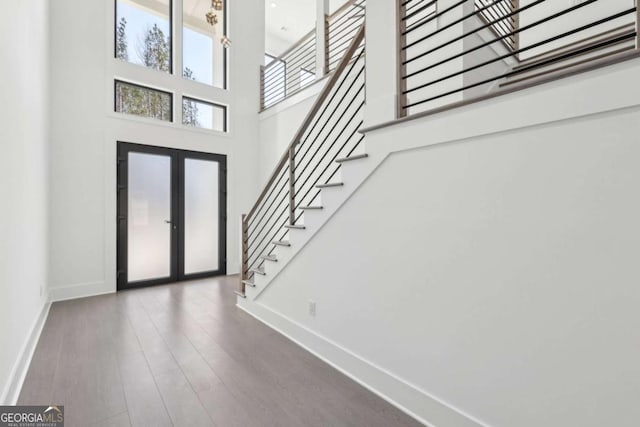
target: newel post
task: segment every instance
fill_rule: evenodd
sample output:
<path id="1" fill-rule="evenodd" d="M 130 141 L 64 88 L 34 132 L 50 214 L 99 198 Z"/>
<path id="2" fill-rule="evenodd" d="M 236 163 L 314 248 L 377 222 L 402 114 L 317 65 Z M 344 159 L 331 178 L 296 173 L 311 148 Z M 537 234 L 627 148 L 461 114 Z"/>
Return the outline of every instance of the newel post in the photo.
<path id="1" fill-rule="evenodd" d="M 288 158 L 289 178 L 289 225 L 295 225 L 295 145 L 292 145 L 289 150 Z"/>
<path id="2" fill-rule="evenodd" d="M 328 56 L 328 51 L 329 47 L 328 42 L 328 24 L 329 4 L 329 0 L 316 0 L 316 80 L 327 74 L 329 65 Z"/>
<path id="3" fill-rule="evenodd" d="M 246 219 L 246 215 L 242 214 L 241 218 L 242 236 L 242 250 L 241 279 L 240 292 L 244 295 L 245 287 L 243 281 L 248 279 L 248 225 Z"/>
<path id="4" fill-rule="evenodd" d="M 400 35 L 399 16 L 402 0 L 394 0 L 392 1 L 370 1 L 366 3 L 366 26 L 365 30 L 366 50 L 366 94 L 365 117 L 365 127 L 371 126 L 396 119 L 398 110 L 399 70 L 398 48 Z M 389 60 L 396 57 L 398 60 Z"/>

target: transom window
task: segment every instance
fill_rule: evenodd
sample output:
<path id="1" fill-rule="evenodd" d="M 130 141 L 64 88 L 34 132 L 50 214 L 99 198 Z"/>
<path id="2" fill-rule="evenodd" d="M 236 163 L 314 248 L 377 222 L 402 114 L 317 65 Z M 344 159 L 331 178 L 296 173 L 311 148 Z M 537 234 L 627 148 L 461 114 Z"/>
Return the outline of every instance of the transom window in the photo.
<path id="1" fill-rule="evenodd" d="M 116 112 L 144 117 L 170 122 L 173 120 L 172 115 L 172 94 L 170 93 L 131 83 L 115 80 L 115 103 L 114 107 Z"/>

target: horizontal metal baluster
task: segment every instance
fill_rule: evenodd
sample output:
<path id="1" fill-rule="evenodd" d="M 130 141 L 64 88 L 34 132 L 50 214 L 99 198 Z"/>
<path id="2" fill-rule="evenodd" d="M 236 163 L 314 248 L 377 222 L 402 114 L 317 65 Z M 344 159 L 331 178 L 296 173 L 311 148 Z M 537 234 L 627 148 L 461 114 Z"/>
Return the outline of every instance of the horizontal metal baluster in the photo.
<path id="1" fill-rule="evenodd" d="M 325 150 L 322 156 L 311 170 L 304 181 L 298 185 L 296 196 L 304 189 L 307 188 L 307 184 L 316 171 L 320 166 L 331 151 L 331 150 L 337 143 L 341 135 L 346 131 L 348 127 L 345 127 L 327 150 Z M 345 146 L 349 143 L 360 128 L 363 123 L 361 119 L 341 146 L 329 160 L 323 171 L 318 176 L 318 177 L 311 186 L 312 187 L 318 182 L 326 169 L 339 157 Z M 307 165 L 308 166 L 312 164 L 311 160 Z M 300 177 L 302 177 L 302 173 L 301 171 Z M 304 196 L 300 199 L 303 200 Z"/>
<path id="2" fill-rule="evenodd" d="M 471 13 L 465 15 L 445 25 L 441 26 L 427 35 L 423 36 L 416 40 L 409 43 L 402 47 L 403 50 L 406 50 L 448 29 L 460 24 L 468 19 L 481 14 L 484 9 L 478 9 Z M 518 12 L 529 8 L 545 1 L 546 0 L 538 0 L 531 4 L 521 8 L 517 11 L 513 12 L 514 14 Z M 590 1 L 598 1 L 596 0 L 587 0 Z M 505 0 L 499 0 L 502 1 L 507 1 Z"/>
<path id="3" fill-rule="evenodd" d="M 278 212 L 278 216 L 276 217 L 271 225 L 257 244 L 255 242 L 252 246 L 254 249 L 250 252 L 249 259 L 255 254 L 260 255 L 268 243 L 270 242 L 269 237 L 272 236 L 272 231 L 285 216 L 288 209 L 288 205 L 284 205 L 284 207 Z M 285 224 L 288 219 L 288 216 L 285 217 Z M 284 227 L 283 223 L 280 227 Z"/>
<path id="4" fill-rule="evenodd" d="M 351 66 L 347 73 L 338 86 L 332 93 L 330 98 L 323 106 L 322 111 L 318 115 L 316 120 L 314 120 L 313 124 L 303 137 L 300 145 L 304 147 L 320 122 L 324 121 L 326 126 L 328 120 L 323 120 L 324 115 L 328 110 L 331 117 L 335 110 L 333 109 L 329 111 L 329 107 L 330 107 L 343 86 L 347 81 L 352 72 L 355 68 L 357 61 L 355 61 Z M 356 76 L 355 81 L 360 76 Z M 359 54 L 362 55 L 362 52 Z M 356 83 L 352 83 L 352 85 Z"/>
<path id="5" fill-rule="evenodd" d="M 585 30 L 625 15 L 635 11 L 635 9 L 620 13 L 573 30 L 564 33 L 515 51 L 513 53 L 519 53 L 541 46 L 568 36 Z M 526 70 L 521 69 L 519 70 L 505 73 L 482 81 L 474 84 L 465 86 L 459 89 L 454 90 L 423 100 L 409 104 L 404 108 L 409 108 L 413 106 L 418 105 L 456 93 L 461 91 L 466 90 L 504 78 L 519 74 Z M 455 73 L 443 79 L 439 79 L 433 83 L 425 85 L 425 87 L 461 74 L 475 69 L 483 67 L 498 60 L 504 59 L 504 55 L 495 60 L 490 60 L 472 67 L 462 72 Z M 612 40 L 607 40 L 604 44 L 610 44 Z M 413 88 L 412 91 L 417 89 Z"/>
<path id="6" fill-rule="evenodd" d="M 585 3 L 580 4 L 556 13 L 556 14 L 546 17 L 528 25 L 515 29 L 510 33 L 481 44 L 470 49 L 438 62 L 415 72 L 405 75 L 404 78 L 409 78 L 418 73 L 423 72 L 445 63 L 473 52 L 502 40 L 507 37 L 515 35 L 540 25 L 563 15 L 570 13 L 579 8 L 583 7 L 589 3 L 585 2 Z M 435 48 L 434 48 L 427 52 L 419 54 L 418 56 L 424 56 L 450 44 L 489 26 L 489 23 L 485 26 L 464 34 Z M 537 1 L 516 11 L 518 13 L 523 10 L 545 0 L 537 0 Z M 587 0 L 591 3 L 599 0 Z"/>
<path id="7" fill-rule="evenodd" d="M 326 170 L 330 168 L 332 164 L 335 164 L 335 161 L 346 146 L 352 139 L 348 139 L 330 160 L 325 167 L 325 169 L 319 174 L 317 179 L 309 186 L 306 186 L 307 190 L 304 195 L 300 198 L 300 202 L 297 207 L 303 204 L 308 194 L 314 189 L 316 184 L 324 177 Z M 351 150 L 347 153 L 347 157 L 356 149 L 364 138 L 364 135 L 362 135 Z M 334 171 L 325 181 L 328 182 L 337 172 L 340 169 L 341 165 L 337 164 Z M 306 202 L 307 205 L 313 202 Z"/>
<path id="8" fill-rule="evenodd" d="M 256 211 L 253 217 L 249 223 L 248 222 L 249 227 L 250 227 L 255 224 L 259 224 L 262 218 L 258 219 L 257 219 L 259 214 L 265 206 L 266 206 L 270 196 L 274 194 L 273 190 L 269 196 L 265 198 L 263 202 L 260 206 Z M 285 169 L 278 180 L 272 186 L 274 191 L 286 176 L 286 169 Z M 267 208 L 267 212 L 268 210 L 270 208 Z"/>
<path id="9" fill-rule="evenodd" d="M 320 145 L 321 147 L 331 133 L 336 127 L 342 118 L 347 112 L 351 106 L 356 100 L 360 92 L 364 90 L 364 86 L 361 86 L 357 93 L 351 99 L 347 105 L 344 110 L 340 115 L 331 128 Z M 331 122 L 331 120 L 338 111 L 337 109 L 334 109 L 331 114 L 314 139 L 309 145 L 309 147 L 313 147 L 320 136 L 324 130 Z M 299 161 L 302 164 L 306 156 L 309 151 L 307 150 L 301 157 Z M 348 90 L 341 99 L 339 104 L 340 106 L 342 102 L 350 92 Z M 352 86 L 358 81 L 355 79 Z"/>
<path id="10" fill-rule="evenodd" d="M 536 48 L 577 33 L 634 12 L 635 8 L 622 12 L 620 12 L 611 16 L 577 28 L 541 41 L 513 51 L 507 54 L 498 56 L 496 58 L 489 60 L 468 68 L 437 79 L 430 82 L 411 89 L 407 89 L 404 93 L 409 93 L 432 85 L 449 79 L 454 77 L 485 66 L 523 52 Z M 487 81 L 489 82 L 497 79 Z M 498 41 L 497 39 L 492 42 Z"/>
<path id="11" fill-rule="evenodd" d="M 310 163 L 311 160 L 316 156 L 319 151 L 330 138 L 343 117 L 345 116 L 349 109 L 356 101 L 358 97 L 364 90 L 364 85 L 362 85 L 360 90 L 356 93 L 345 110 L 336 121 L 322 141 L 317 147 L 310 159 L 299 173 L 298 179 L 303 174 Z M 352 122 L 361 110 L 363 106 L 364 102 L 360 102 L 351 116 L 347 121 L 346 127 Z M 303 158 L 299 159 L 299 164 L 303 164 Z M 344 130 L 343 128 L 339 134 L 339 136 Z"/>
<path id="12" fill-rule="evenodd" d="M 257 235 L 254 231 L 253 236 L 249 237 L 248 245 L 253 248 L 255 242 L 258 240 L 261 234 L 264 230 L 270 224 L 271 220 L 276 213 L 281 209 L 284 203 L 287 199 L 287 193 L 285 192 L 279 200 L 275 207 L 267 219 L 261 225 L 260 231 L 257 232 Z M 285 186 L 288 185 L 288 180 L 285 184 Z M 253 237 L 253 240 L 250 238 Z"/>

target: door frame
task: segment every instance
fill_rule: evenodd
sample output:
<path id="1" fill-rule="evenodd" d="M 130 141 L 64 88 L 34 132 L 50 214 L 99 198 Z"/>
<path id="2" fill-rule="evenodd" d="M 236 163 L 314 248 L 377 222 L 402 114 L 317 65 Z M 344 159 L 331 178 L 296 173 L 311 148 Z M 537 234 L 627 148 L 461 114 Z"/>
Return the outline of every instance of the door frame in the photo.
<path id="1" fill-rule="evenodd" d="M 117 201 L 116 205 L 117 231 L 116 281 L 118 290 L 122 290 L 170 283 L 216 276 L 226 274 L 227 252 L 227 176 L 226 155 L 140 144 L 121 141 L 117 141 Z M 167 156 L 171 157 L 171 244 L 170 275 L 167 277 L 128 283 L 127 279 L 128 247 L 128 229 L 127 225 L 128 215 L 128 152 L 133 152 Z M 185 159 L 199 159 L 219 162 L 219 227 L 218 270 L 188 274 L 184 274 L 184 190 L 184 167 Z"/>

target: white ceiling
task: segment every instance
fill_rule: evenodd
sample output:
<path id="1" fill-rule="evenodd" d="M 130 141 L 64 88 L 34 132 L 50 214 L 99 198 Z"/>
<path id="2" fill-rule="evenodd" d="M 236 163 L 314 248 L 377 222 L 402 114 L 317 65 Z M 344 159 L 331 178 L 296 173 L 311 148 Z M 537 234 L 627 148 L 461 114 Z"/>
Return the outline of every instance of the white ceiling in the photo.
<path id="1" fill-rule="evenodd" d="M 315 15 L 316 7 L 316 0 L 265 0 L 265 16 L 266 50 L 271 53 L 279 54 L 285 49 L 299 40 L 305 35 L 314 29 L 316 19 Z M 349 0 L 330 0 L 330 11 L 331 13 Z M 275 3 L 275 7 L 271 6 Z"/>

